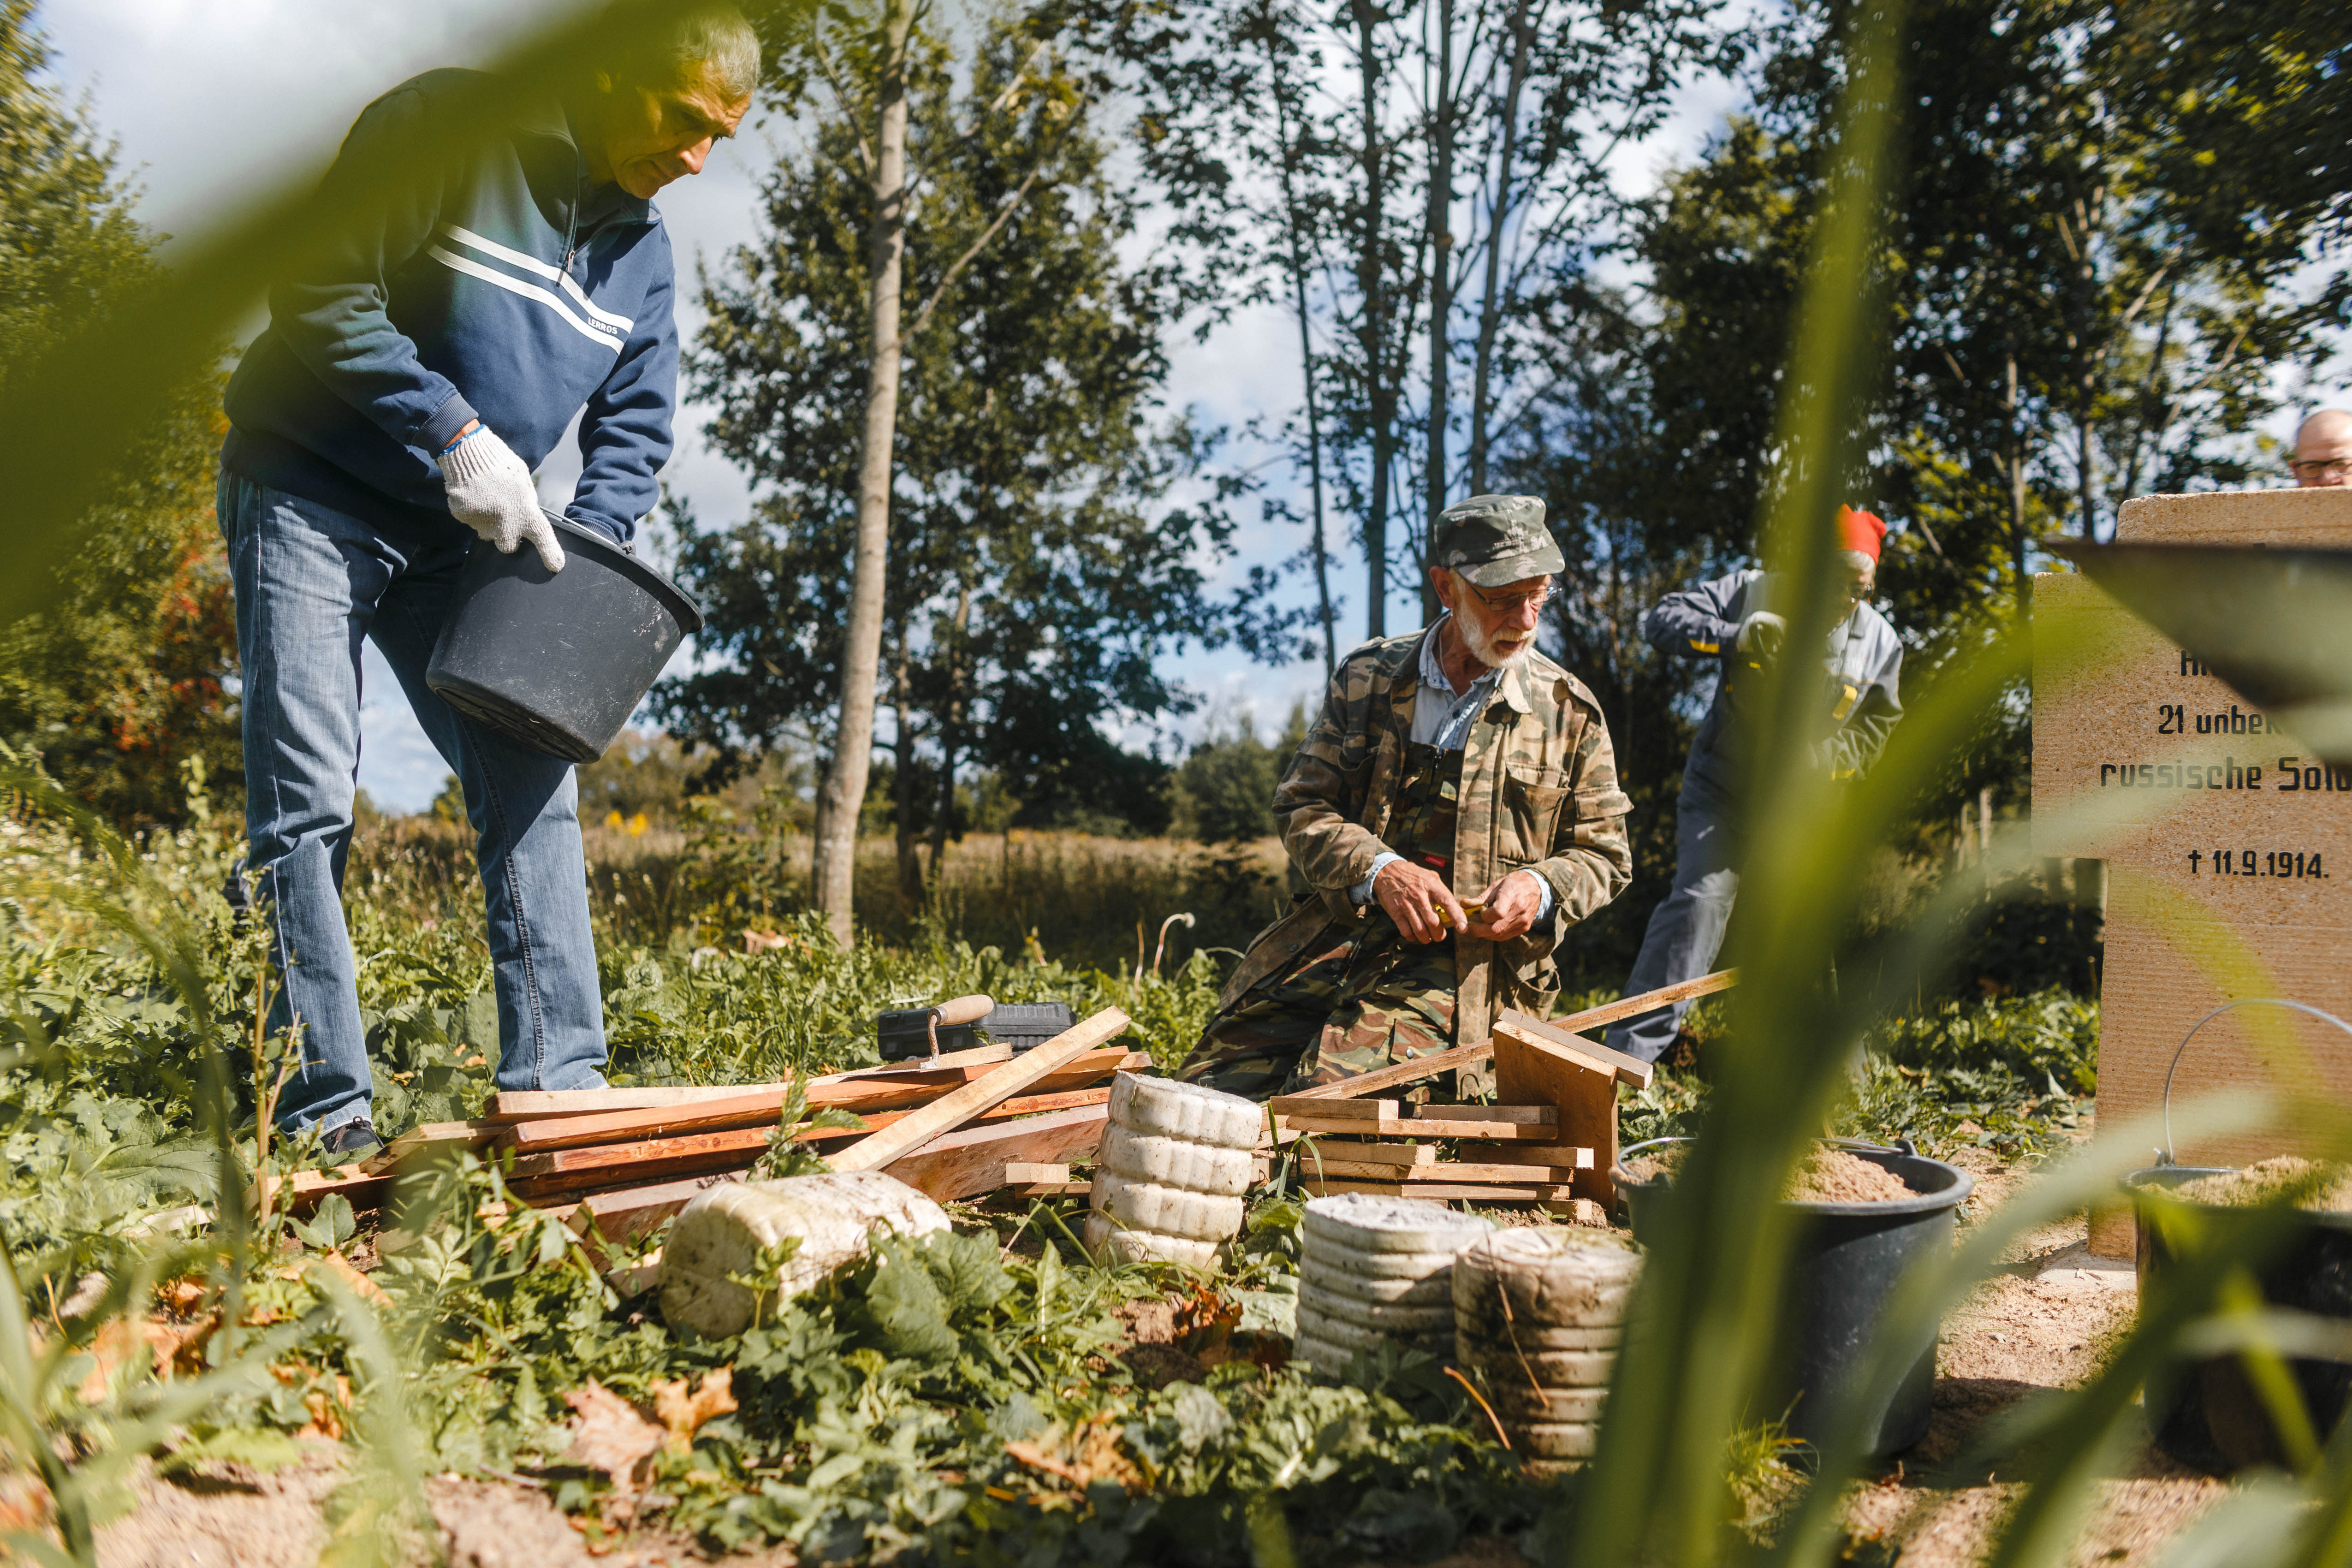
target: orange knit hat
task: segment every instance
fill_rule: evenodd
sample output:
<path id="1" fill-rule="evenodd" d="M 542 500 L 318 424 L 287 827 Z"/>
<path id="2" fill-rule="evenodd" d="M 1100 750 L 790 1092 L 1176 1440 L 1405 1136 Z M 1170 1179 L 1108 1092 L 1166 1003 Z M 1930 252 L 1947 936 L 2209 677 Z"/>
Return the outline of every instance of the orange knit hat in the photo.
<path id="1" fill-rule="evenodd" d="M 1873 513 L 1842 504 L 1836 516 L 1841 548 L 1864 553 L 1874 560 L 1880 559 L 1882 542 L 1889 527 L 1884 521 Z"/>

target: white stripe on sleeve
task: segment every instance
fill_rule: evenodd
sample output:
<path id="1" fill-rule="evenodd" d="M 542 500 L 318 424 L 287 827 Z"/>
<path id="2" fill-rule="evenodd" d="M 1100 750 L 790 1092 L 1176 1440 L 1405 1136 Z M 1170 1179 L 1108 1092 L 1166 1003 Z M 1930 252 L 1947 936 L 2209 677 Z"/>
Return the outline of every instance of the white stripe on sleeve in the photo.
<path id="1" fill-rule="evenodd" d="M 552 309 L 583 336 L 618 353 L 623 342 L 617 335 L 581 318 L 553 291 L 528 283 L 435 246 L 428 246 L 427 254 L 457 272 L 476 278 Z"/>

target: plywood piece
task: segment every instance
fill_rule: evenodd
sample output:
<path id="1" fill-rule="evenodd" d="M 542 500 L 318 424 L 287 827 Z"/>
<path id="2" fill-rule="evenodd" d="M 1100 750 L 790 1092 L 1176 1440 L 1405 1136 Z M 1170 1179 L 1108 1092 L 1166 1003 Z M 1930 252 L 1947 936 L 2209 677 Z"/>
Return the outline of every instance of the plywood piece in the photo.
<path id="1" fill-rule="evenodd" d="M 1605 1173 L 1617 1159 L 1616 1071 L 1612 1064 L 1595 1065 L 1587 1055 L 1517 1031 L 1507 1034 L 1499 1029 L 1496 1036 L 1496 1074 L 1498 1097 L 1513 1102 L 1544 1102 L 1558 1108 L 1558 1128 L 1529 1130 L 1549 1135 L 1542 1141 L 1593 1150 L 1597 1169 L 1580 1170 L 1572 1181 L 1575 1194 L 1606 1205 L 1613 1201 L 1613 1189 Z"/>
<path id="2" fill-rule="evenodd" d="M 1655 1065 L 1606 1047 L 1602 1043 L 1513 1010 L 1506 1010 L 1496 1019 L 1497 1037 L 1507 1035 L 1517 1040 L 1538 1042 L 1565 1052 L 1591 1070 L 1610 1074 L 1621 1082 L 1635 1088 L 1646 1088 L 1654 1080 Z"/>
<path id="3" fill-rule="evenodd" d="M 1130 1022 L 1126 1013 L 1113 1006 L 1100 1012 L 1011 1061 L 992 1068 L 986 1075 L 832 1157 L 836 1171 L 883 1169 L 931 1139 L 957 1128 L 1005 1100 L 1019 1095 L 1124 1031 Z"/>
<path id="4" fill-rule="evenodd" d="M 1067 1163 L 1008 1162 L 1003 1172 L 1006 1182 L 1013 1184 L 1068 1184 L 1071 1180 L 1070 1168 Z"/>
<path id="5" fill-rule="evenodd" d="M 919 1151 L 898 1159 L 886 1168 L 888 1174 L 939 1201 L 971 1198 L 1005 1186 L 1007 1166 L 1017 1163 L 1065 1163 L 1094 1155 L 1109 1121 L 1107 1104 L 1063 1111 L 1000 1124 L 970 1128 L 931 1138 Z"/>
<path id="6" fill-rule="evenodd" d="M 2352 490 L 2330 489 L 2286 489 L 2146 496 L 2126 500 L 2119 509 L 2115 538 L 2125 542 L 2262 543 L 2277 547 L 2326 548 L 2352 546 Z"/>

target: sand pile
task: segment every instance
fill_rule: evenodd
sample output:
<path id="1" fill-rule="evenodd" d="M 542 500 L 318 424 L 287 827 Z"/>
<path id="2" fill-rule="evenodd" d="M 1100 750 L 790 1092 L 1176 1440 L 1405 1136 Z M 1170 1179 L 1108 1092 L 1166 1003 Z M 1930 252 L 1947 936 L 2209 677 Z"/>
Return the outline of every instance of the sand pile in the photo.
<path id="1" fill-rule="evenodd" d="M 1793 1175 L 1781 1194 L 1787 1201 L 1811 1203 L 1872 1203 L 1897 1201 L 1916 1195 L 1899 1177 L 1881 1166 L 1840 1149 L 1819 1147 Z M 1682 1163 L 1688 1145 L 1675 1145 L 1633 1161 L 1626 1169 L 1640 1181 L 1671 1178 Z"/>
<path id="2" fill-rule="evenodd" d="M 2352 1169 L 2287 1155 L 2265 1161 L 2231 1173 L 2200 1178 L 2172 1190 L 2189 1201 L 2218 1206 L 2254 1206 L 2281 1200 L 2298 1188 L 2317 1185 L 2298 1203 L 2305 1210 L 2352 1211 Z"/>

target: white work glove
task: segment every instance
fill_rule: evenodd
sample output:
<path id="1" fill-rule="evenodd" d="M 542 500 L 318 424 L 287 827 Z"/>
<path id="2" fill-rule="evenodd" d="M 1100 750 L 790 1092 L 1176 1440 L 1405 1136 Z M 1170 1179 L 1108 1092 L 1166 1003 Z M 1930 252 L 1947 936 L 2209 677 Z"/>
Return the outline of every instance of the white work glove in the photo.
<path id="1" fill-rule="evenodd" d="M 1741 655 L 1762 658 L 1777 656 L 1785 640 L 1787 628 L 1784 617 L 1768 611 L 1759 611 L 1748 614 L 1738 626 L 1736 640 L 1736 650 Z"/>
<path id="2" fill-rule="evenodd" d="M 484 424 L 439 456 L 450 513 L 503 553 L 513 553 L 525 540 L 532 545 L 551 573 L 562 571 L 566 560 L 552 525 L 540 505 L 536 487 L 527 464 Z"/>

